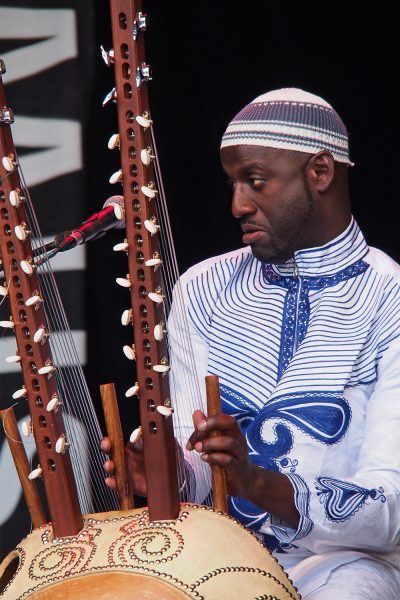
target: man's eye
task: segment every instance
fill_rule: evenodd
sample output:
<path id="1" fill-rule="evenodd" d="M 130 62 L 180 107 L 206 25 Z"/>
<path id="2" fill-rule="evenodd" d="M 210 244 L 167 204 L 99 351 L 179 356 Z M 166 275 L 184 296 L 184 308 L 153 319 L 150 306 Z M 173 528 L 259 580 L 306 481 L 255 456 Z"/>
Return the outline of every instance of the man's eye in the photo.
<path id="1" fill-rule="evenodd" d="M 256 177 L 253 177 L 249 179 L 250 183 L 251 186 L 255 188 L 262 188 L 265 183 L 265 179 L 260 178 Z"/>

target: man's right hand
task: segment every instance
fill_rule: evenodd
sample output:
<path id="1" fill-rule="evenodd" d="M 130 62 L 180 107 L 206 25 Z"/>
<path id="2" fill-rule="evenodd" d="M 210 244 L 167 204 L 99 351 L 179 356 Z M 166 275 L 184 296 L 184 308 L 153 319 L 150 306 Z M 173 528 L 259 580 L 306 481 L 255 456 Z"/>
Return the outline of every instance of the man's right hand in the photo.
<path id="1" fill-rule="evenodd" d="M 146 496 L 147 494 L 146 478 L 145 477 L 144 464 L 143 445 L 141 439 L 133 444 L 129 442 L 126 447 L 125 452 L 130 484 L 131 493 L 140 496 Z M 116 483 L 113 475 L 115 466 L 113 460 L 109 459 L 105 461 L 103 466 L 107 476 L 105 480 L 106 485 L 113 489 L 116 489 Z M 100 447 L 104 453 L 112 455 L 111 443 L 109 438 L 106 437 L 101 440 Z"/>

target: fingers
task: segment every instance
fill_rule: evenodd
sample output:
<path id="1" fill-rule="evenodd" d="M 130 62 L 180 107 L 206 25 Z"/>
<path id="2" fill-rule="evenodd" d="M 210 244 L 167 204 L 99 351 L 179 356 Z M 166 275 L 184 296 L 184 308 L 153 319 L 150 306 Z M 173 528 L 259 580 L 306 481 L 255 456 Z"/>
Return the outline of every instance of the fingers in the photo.
<path id="1" fill-rule="evenodd" d="M 105 453 L 108 454 L 111 452 L 111 442 L 109 438 L 107 437 L 106 437 L 101 440 L 100 445 L 101 450 Z"/>
<path id="2" fill-rule="evenodd" d="M 194 450 L 202 454 L 217 453 L 227 453 L 233 457 L 239 459 L 245 454 L 247 454 L 247 451 L 241 443 L 235 438 L 231 436 L 217 436 L 219 437 L 208 438 L 200 442 L 201 441 L 195 443 Z"/>
<path id="3" fill-rule="evenodd" d="M 114 477 L 106 477 L 105 480 L 106 485 L 110 488 L 114 490 L 116 490 L 116 482 Z"/>
<path id="4" fill-rule="evenodd" d="M 237 437 L 241 437 L 240 429 L 234 417 L 220 413 L 207 418 L 202 411 L 195 411 L 193 414 L 193 422 L 195 430 L 189 438 L 186 447 L 187 450 L 193 450 L 197 443 L 209 437 L 214 432 L 226 432 L 230 431 L 232 436 Z"/>

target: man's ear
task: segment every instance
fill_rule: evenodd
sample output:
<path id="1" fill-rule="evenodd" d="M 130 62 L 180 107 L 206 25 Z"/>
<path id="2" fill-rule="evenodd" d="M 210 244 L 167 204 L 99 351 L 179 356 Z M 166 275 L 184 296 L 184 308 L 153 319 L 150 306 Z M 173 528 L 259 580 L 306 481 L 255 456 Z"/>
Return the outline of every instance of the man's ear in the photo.
<path id="1" fill-rule="evenodd" d="M 333 156 L 327 151 L 322 151 L 312 156 L 307 165 L 307 176 L 310 182 L 316 191 L 323 193 L 329 188 L 333 180 L 335 171 L 335 166 Z"/>

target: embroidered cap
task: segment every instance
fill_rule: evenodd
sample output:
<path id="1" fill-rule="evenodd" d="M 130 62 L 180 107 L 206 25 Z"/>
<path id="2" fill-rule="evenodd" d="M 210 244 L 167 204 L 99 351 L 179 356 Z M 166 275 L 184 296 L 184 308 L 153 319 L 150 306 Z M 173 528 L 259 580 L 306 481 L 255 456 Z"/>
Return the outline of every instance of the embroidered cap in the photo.
<path id="1" fill-rule="evenodd" d="M 345 125 L 335 110 L 325 100 L 320 97 L 296 88 L 283 88 L 266 93 L 257 97 L 237 114 L 229 124 L 222 138 L 221 148 L 239 145 L 254 145 L 298 151 L 314 154 L 322 150 L 328 150 L 336 161 L 353 166 L 349 158 L 348 137 Z"/>

